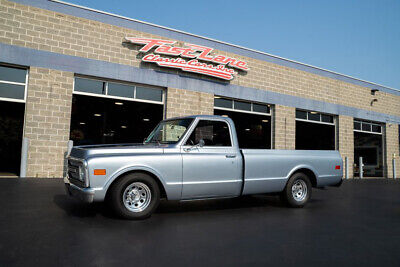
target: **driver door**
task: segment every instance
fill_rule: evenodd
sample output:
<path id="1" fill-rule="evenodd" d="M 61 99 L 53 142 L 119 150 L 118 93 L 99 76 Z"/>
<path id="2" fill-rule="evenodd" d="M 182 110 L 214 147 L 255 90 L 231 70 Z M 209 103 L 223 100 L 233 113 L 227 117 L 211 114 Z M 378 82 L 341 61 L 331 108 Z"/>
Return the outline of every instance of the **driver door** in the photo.
<path id="1" fill-rule="evenodd" d="M 181 148 L 183 163 L 183 180 L 182 199 L 189 199 L 213 197 L 238 196 L 240 193 L 242 182 L 241 172 L 242 166 L 241 155 L 237 148 L 233 146 L 230 127 L 225 120 L 199 120 L 196 126 L 190 136 Z M 200 147 L 199 144 L 201 139 L 204 140 L 204 146 Z"/>

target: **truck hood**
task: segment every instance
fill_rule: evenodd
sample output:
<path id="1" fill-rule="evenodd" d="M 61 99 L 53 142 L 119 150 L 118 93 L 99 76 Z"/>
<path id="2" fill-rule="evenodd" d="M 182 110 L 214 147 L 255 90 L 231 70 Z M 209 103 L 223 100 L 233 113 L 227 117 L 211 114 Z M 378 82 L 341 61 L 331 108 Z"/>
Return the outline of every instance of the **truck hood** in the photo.
<path id="1" fill-rule="evenodd" d="M 155 143 L 147 144 L 138 143 L 136 144 L 119 144 L 99 145 L 95 145 L 77 146 L 73 147 L 71 151 L 70 156 L 75 158 L 86 159 L 94 157 L 111 156 L 119 156 L 137 154 L 160 154 L 164 153 L 164 149 L 172 145 L 164 144 L 153 144 Z"/>

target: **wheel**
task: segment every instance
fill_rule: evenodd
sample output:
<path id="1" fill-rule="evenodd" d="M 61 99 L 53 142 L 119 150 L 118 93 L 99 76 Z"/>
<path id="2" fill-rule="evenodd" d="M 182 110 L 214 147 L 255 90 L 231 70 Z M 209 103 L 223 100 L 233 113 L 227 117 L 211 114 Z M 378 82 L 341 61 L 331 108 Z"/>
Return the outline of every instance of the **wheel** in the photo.
<path id="1" fill-rule="evenodd" d="M 302 173 L 294 173 L 289 179 L 284 190 L 281 195 L 281 198 L 291 207 L 300 208 L 305 206 L 305 205 L 311 197 L 312 185 L 309 178 L 306 174 Z"/>
<path id="2" fill-rule="evenodd" d="M 130 219 L 144 219 L 149 217 L 154 212 L 158 205 L 160 200 L 160 191 L 157 182 L 149 175 L 141 173 L 132 173 L 120 178 L 110 189 L 110 196 L 108 200 L 111 207 L 117 215 L 123 218 Z"/>

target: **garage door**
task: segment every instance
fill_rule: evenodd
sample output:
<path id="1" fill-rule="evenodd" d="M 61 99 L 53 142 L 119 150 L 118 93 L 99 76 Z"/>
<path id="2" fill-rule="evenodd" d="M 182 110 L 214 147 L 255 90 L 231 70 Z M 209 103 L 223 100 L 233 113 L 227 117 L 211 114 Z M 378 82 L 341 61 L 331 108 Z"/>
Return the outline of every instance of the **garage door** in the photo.
<path id="1" fill-rule="evenodd" d="M 303 150 L 336 150 L 336 128 L 335 123 L 336 119 L 335 116 L 312 111 L 296 110 L 296 149 Z"/>
<path id="2" fill-rule="evenodd" d="M 237 133 L 239 145 L 240 148 L 257 148 L 270 149 L 272 146 L 272 134 L 271 109 L 270 105 L 261 103 L 248 102 L 240 100 L 229 99 L 216 96 L 214 100 L 214 114 L 231 118 L 234 121 Z"/>
<path id="3" fill-rule="evenodd" d="M 0 66 L 0 176 L 18 176 L 20 171 L 21 148 L 22 142 L 24 119 L 25 102 L 26 98 L 27 71 L 26 69 L 7 66 Z"/>
<path id="4" fill-rule="evenodd" d="M 354 120 L 354 146 L 355 176 L 360 176 L 359 164 L 361 156 L 364 166 L 364 177 L 384 177 L 384 162 L 383 157 L 384 153 L 383 151 L 384 147 L 383 145 L 384 141 L 383 136 L 383 126 L 382 124 L 358 120 Z"/>
<path id="5" fill-rule="evenodd" d="M 144 139 L 148 136 L 153 128 L 163 119 L 164 101 L 164 91 L 160 88 L 150 87 L 128 83 L 105 81 L 80 77 L 76 77 L 75 82 L 73 99 L 71 120 L 70 139 L 74 141 L 74 145 L 105 144 L 128 143 L 142 143 Z"/>

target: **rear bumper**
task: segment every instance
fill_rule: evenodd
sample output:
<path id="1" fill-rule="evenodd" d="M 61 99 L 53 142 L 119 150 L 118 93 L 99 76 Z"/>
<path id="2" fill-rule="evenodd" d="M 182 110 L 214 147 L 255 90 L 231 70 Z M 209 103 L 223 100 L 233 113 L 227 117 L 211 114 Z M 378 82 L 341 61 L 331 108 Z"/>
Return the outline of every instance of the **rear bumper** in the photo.
<path id="1" fill-rule="evenodd" d="M 67 195 L 69 195 L 82 201 L 87 203 L 91 203 L 94 201 L 94 197 L 95 193 L 94 189 L 88 188 L 82 188 L 68 182 L 65 182 L 65 188 Z"/>
<path id="2" fill-rule="evenodd" d="M 339 183 L 332 185 L 332 186 L 336 187 L 340 187 L 342 184 L 344 179 L 342 178 Z"/>

